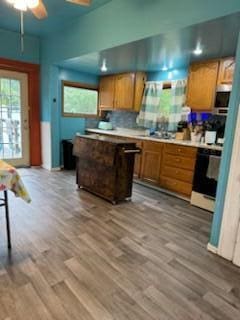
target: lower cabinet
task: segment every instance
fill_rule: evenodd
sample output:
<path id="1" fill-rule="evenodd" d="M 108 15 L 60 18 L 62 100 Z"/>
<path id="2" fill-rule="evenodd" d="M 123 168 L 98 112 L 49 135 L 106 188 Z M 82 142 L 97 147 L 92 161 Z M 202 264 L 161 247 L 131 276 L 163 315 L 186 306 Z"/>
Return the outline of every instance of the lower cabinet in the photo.
<path id="1" fill-rule="evenodd" d="M 190 197 L 192 190 L 192 186 L 195 166 L 196 160 L 197 148 L 181 146 L 177 145 L 165 144 L 163 151 L 161 171 L 160 178 L 160 186 L 171 191 L 176 192 L 185 196 Z"/>
<path id="2" fill-rule="evenodd" d="M 197 152 L 197 148 L 182 146 L 175 144 L 156 142 L 148 141 L 144 141 L 142 145 L 142 153 L 141 168 L 140 179 L 146 182 L 159 186 L 164 189 L 178 193 L 184 196 L 190 197 L 192 190 L 192 186 Z"/>
<path id="3" fill-rule="evenodd" d="M 149 182 L 155 185 L 159 185 L 160 179 L 161 165 L 162 155 L 163 143 L 157 142 L 148 141 L 144 141 L 143 143 L 142 156 L 142 161 L 140 178 L 144 181 Z"/>
<path id="4" fill-rule="evenodd" d="M 141 170 L 142 157 L 141 152 L 140 154 L 136 154 L 135 156 L 134 173 L 134 178 L 138 178 L 139 180 L 140 176 Z M 131 140 L 131 141 L 135 142 L 137 147 L 141 150 L 142 150 L 142 145 L 143 145 L 142 141 L 138 140 Z"/>
<path id="5" fill-rule="evenodd" d="M 141 140 L 129 138 L 124 138 L 124 140 L 126 140 L 130 142 L 136 143 L 136 146 L 142 151 L 138 154 L 139 153 L 135 154 L 134 172 L 134 178 L 138 179 L 140 178 L 141 168 L 142 160 L 142 156 L 143 142 Z M 118 137 L 121 139 L 122 139 L 122 137 Z"/>

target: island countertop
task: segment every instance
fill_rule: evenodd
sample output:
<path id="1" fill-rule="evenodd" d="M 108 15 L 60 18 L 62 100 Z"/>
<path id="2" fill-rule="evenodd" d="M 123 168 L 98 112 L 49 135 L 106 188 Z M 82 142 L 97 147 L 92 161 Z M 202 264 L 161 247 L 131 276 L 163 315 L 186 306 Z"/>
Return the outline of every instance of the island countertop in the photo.
<path id="1" fill-rule="evenodd" d="M 86 129 L 87 134 L 88 133 L 93 133 L 106 135 L 111 136 L 131 138 L 134 139 L 151 141 L 168 143 L 186 146 L 200 148 L 204 148 L 212 150 L 218 150 L 222 152 L 223 148 L 222 146 L 214 145 L 209 145 L 204 143 L 196 142 L 185 140 L 167 139 L 163 139 L 155 137 L 149 136 L 144 135 L 144 130 L 120 128 L 117 128 L 114 130 L 91 129 Z"/>

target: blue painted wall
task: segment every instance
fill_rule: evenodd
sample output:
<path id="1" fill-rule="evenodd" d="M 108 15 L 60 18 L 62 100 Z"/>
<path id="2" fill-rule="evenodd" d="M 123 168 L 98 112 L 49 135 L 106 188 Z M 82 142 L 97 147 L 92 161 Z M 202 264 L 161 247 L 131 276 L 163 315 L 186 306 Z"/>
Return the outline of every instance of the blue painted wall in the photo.
<path id="1" fill-rule="evenodd" d="M 232 92 L 230 100 L 228 117 L 227 119 L 225 135 L 225 140 L 223 154 L 220 169 L 220 178 L 218 184 L 216 203 L 212 226 L 210 242 L 213 246 L 218 247 L 220 233 L 223 213 L 224 205 L 229 173 L 232 152 L 235 132 L 237 117 L 239 109 L 240 101 L 240 89 L 239 91 L 240 83 L 240 36 L 239 36 L 237 52 L 236 59 L 236 67 Z"/>
<path id="2" fill-rule="evenodd" d="M 77 72 L 72 70 L 60 69 L 59 72 L 59 85 L 60 89 L 59 91 L 60 111 L 61 113 L 62 103 L 61 104 L 62 99 L 61 82 L 63 80 L 77 82 L 87 84 L 98 85 L 99 80 L 97 76 L 89 74 Z M 83 132 L 85 129 L 85 119 L 81 118 L 75 118 L 63 117 L 61 114 L 61 119 L 60 130 L 61 134 L 60 138 L 63 139 L 69 139 L 73 138 L 76 132 L 79 131 Z"/>
<path id="3" fill-rule="evenodd" d="M 184 68 L 182 69 L 176 69 L 167 71 L 151 72 L 148 73 L 147 76 L 148 81 L 162 81 L 186 79 L 188 75 L 188 68 Z"/>
<path id="4" fill-rule="evenodd" d="M 85 129 L 85 118 L 80 118 L 62 117 L 62 80 L 70 81 L 75 82 L 98 85 L 98 77 L 94 75 L 83 73 L 65 69 L 61 69 L 56 66 L 55 65 L 51 71 L 52 78 L 50 88 L 51 96 L 50 94 L 51 112 L 51 120 L 52 142 L 52 167 L 58 167 L 62 164 L 61 147 L 61 139 L 70 139 L 74 137 L 77 132 L 83 133 Z M 55 97 L 56 102 L 52 101 Z"/>
<path id="5" fill-rule="evenodd" d="M 24 53 L 21 53 L 20 40 L 20 38 L 19 33 L 4 30 L 0 29 L 0 57 L 5 58 L 27 62 L 35 63 L 39 63 L 40 59 L 40 41 L 37 37 L 25 36 L 24 42 L 25 48 Z"/>

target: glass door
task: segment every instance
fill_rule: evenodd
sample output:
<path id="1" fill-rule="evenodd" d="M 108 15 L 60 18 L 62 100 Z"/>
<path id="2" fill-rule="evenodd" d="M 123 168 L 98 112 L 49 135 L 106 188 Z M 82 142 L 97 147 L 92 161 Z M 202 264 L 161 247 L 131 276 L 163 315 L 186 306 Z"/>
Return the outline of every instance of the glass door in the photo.
<path id="1" fill-rule="evenodd" d="M 28 79 L 27 74 L 3 70 L 0 70 L 0 158 L 10 163 L 15 166 L 29 166 L 30 162 L 29 157 L 29 127 L 28 88 Z"/>

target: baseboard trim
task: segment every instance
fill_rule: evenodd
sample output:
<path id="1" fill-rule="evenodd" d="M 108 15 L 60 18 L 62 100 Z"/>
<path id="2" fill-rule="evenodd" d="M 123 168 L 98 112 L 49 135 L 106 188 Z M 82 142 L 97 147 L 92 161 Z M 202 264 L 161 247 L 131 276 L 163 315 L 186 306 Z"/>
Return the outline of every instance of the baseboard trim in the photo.
<path id="1" fill-rule="evenodd" d="M 207 250 L 215 254 L 218 254 L 218 248 L 209 243 L 208 242 L 207 249 Z"/>

